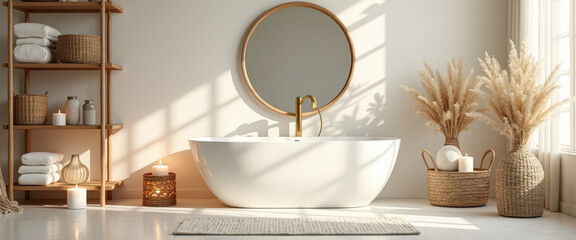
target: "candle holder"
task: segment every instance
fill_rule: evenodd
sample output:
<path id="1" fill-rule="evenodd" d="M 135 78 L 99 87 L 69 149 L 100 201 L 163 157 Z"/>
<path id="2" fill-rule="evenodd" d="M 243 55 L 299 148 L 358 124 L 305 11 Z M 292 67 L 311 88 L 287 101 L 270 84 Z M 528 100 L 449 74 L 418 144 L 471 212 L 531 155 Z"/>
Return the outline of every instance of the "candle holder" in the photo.
<path id="1" fill-rule="evenodd" d="M 176 205 L 176 177 L 175 173 L 171 172 L 169 174 L 164 176 L 160 176 L 152 175 L 152 173 L 145 173 L 143 176 L 143 205 L 146 206 L 158 207 L 167 206 L 172 206 Z"/>

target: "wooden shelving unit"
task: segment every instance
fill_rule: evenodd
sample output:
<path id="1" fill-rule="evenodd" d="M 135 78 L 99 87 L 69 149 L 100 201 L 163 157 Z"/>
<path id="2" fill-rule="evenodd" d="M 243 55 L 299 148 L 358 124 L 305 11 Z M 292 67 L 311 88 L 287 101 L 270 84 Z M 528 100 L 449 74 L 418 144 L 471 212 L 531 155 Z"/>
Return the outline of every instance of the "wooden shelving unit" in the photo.
<path id="1" fill-rule="evenodd" d="M 14 165 L 15 158 L 14 153 L 14 131 L 19 130 L 25 131 L 26 137 L 26 151 L 30 150 L 30 131 L 37 130 L 98 130 L 100 134 L 100 181 L 91 181 L 81 185 L 88 190 L 100 192 L 100 205 L 105 206 L 107 193 L 122 185 L 122 181 L 111 181 L 111 138 L 112 134 L 122 129 L 123 124 L 112 124 L 111 113 L 110 88 L 111 72 L 122 70 L 122 66 L 111 63 L 111 13 L 122 13 L 123 9 L 110 0 L 102 0 L 98 2 L 17 2 L 10 0 L 2 3 L 8 8 L 8 62 L 2 65 L 8 69 L 8 117 L 9 123 L 2 129 L 7 129 L 9 134 L 8 149 L 8 157 L 9 179 L 7 190 L 10 200 L 14 200 L 14 191 L 62 191 L 75 186 L 62 183 L 55 183 L 44 186 L 23 186 L 15 184 L 14 177 L 15 170 Z M 38 70 L 43 71 L 100 71 L 100 125 L 71 125 L 63 126 L 41 125 L 14 125 L 14 102 L 14 69 L 23 70 L 25 74 L 24 79 L 25 93 L 30 93 L 30 72 Z M 100 20 L 101 52 L 101 62 L 97 64 L 80 64 L 58 63 L 41 64 L 21 63 L 14 63 L 13 56 L 14 41 L 13 22 L 14 11 L 19 11 L 25 14 L 25 22 L 30 22 L 30 13 L 98 13 Z"/>
<path id="2" fill-rule="evenodd" d="M 49 185 L 43 186 L 14 185 L 14 190 L 29 191 L 61 191 L 66 190 L 70 188 L 74 188 L 76 185 L 69 185 L 61 182 L 57 182 Z M 81 185 L 82 187 L 88 189 L 86 190 L 93 191 L 100 190 L 101 186 L 99 181 L 89 181 Z M 108 181 L 105 185 L 105 190 L 110 191 L 120 186 L 124 183 L 121 181 Z"/>
<path id="3" fill-rule="evenodd" d="M 100 13 L 102 8 L 100 2 L 19 2 L 13 1 L 13 9 L 16 10 L 27 13 Z M 105 9 L 106 13 L 122 13 L 123 9 L 117 5 L 110 1 L 105 1 Z M 3 6 L 8 6 L 9 2 L 3 2 Z"/>
<path id="4" fill-rule="evenodd" d="M 96 130 L 100 129 L 100 125 L 71 125 L 63 126 L 43 125 L 14 125 L 14 130 L 88 130 L 93 129 L 91 130 Z M 107 130 L 119 130 L 123 128 L 123 124 L 109 124 L 105 126 Z M 4 125 L 2 129 L 8 129 L 8 125 Z"/>
<path id="5" fill-rule="evenodd" d="M 59 63 L 35 64 L 30 64 L 26 63 L 26 64 L 19 63 L 13 65 L 13 69 L 44 70 L 100 70 L 100 64 L 81 64 Z M 106 70 L 122 70 L 123 68 L 122 66 L 114 64 L 105 64 Z M 7 68 L 8 64 L 4 63 L 3 67 Z"/>

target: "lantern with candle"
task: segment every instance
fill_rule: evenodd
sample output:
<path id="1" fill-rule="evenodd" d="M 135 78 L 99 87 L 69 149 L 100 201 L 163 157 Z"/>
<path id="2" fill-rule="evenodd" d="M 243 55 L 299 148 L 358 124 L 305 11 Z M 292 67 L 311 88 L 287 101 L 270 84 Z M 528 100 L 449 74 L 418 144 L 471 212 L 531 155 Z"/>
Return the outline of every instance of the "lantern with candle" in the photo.
<path id="1" fill-rule="evenodd" d="M 145 173 L 143 176 L 143 205 L 146 206 L 160 207 L 163 206 L 172 206 L 176 204 L 176 173 L 169 172 L 169 168 L 167 165 L 163 165 L 161 159 L 158 165 L 153 166 L 152 173 Z"/>

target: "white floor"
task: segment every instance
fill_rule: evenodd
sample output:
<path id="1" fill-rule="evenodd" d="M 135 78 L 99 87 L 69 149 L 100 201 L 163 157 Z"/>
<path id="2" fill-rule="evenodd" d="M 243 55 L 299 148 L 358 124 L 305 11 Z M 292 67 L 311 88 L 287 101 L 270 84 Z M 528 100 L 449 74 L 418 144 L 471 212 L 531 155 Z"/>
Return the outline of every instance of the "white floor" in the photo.
<path id="1" fill-rule="evenodd" d="M 544 217 L 524 219 L 501 217 L 497 213 L 495 202 L 491 200 L 487 206 L 474 208 L 447 208 L 431 206 L 425 199 L 411 199 L 407 200 L 391 199 L 380 199 L 366 207 L 345 209 L 241 209 L 224 207 L 216 200 L 179 200 L 176 207 L 143 207 L 140 200 L 119 200 L 109 201 L 107 206 L 103 208 L 92 204 L 85 210 L 68 210 L 62 205 L 24 205 L 24 213 L 0 215 L 0 239 L 59 239 L 80 239 L 84 240 L 99 239 L 111 240 L 118 239 L 131 239 L 135 240 L 148 239 L 432 239 L 576 239 L 576 218 L 560 213 L 545 212 Z M 251 216 L 274 217 L 335 216 L 401 216 L 408 220 L 421 231 L 421 235 L 411 236 L 300 236 L 293 237 L 277 236 L 173 236 L 172 231 L 176 229 L 184 218 L 193 215 L 210 216 Z"/>

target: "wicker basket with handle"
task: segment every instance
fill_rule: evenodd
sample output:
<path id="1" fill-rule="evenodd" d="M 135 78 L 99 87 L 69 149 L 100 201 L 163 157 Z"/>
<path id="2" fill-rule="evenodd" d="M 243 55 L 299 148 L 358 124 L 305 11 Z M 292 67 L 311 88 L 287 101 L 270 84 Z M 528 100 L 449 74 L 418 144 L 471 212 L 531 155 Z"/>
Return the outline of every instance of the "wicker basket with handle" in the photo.
<path id="1" fill-rule="evenodd" d="M 91 35 L 71 34 L 67 34 L 58 36 L 57 51 L 57 56 L 60 61 L 64 63 L 100 63 L 101 59 L 101 40 L 100 36 Z"/>
<path id="2" fill-rule="evenodd" d="M 443 171 L 438 170 L 436 163 L 427 149 L 422 151 L 422 158 L 427 170 L 427 191 L 430 204 L 437 206 L 452 207 L 474 207 L 487 205 L 490 183 L 490 172 L 495 156 L 495 151 L 489 148 L 484 154 L 479 168 L 475 168 L 473 172 Z M 488 168 L 482 168 L 486 157 L 489 153 L 493 153 Z M 426 160 L 425 153 L 429 156 L 434 168 L 430 168 Z"/>
<path id="3" fill-rule="evenodd" d="M 45 124 L 47 120 L 48 99 L 47 92 L 44 94 L 14 94 L 14 124 L 21 125 L 38 125 Z"/>

